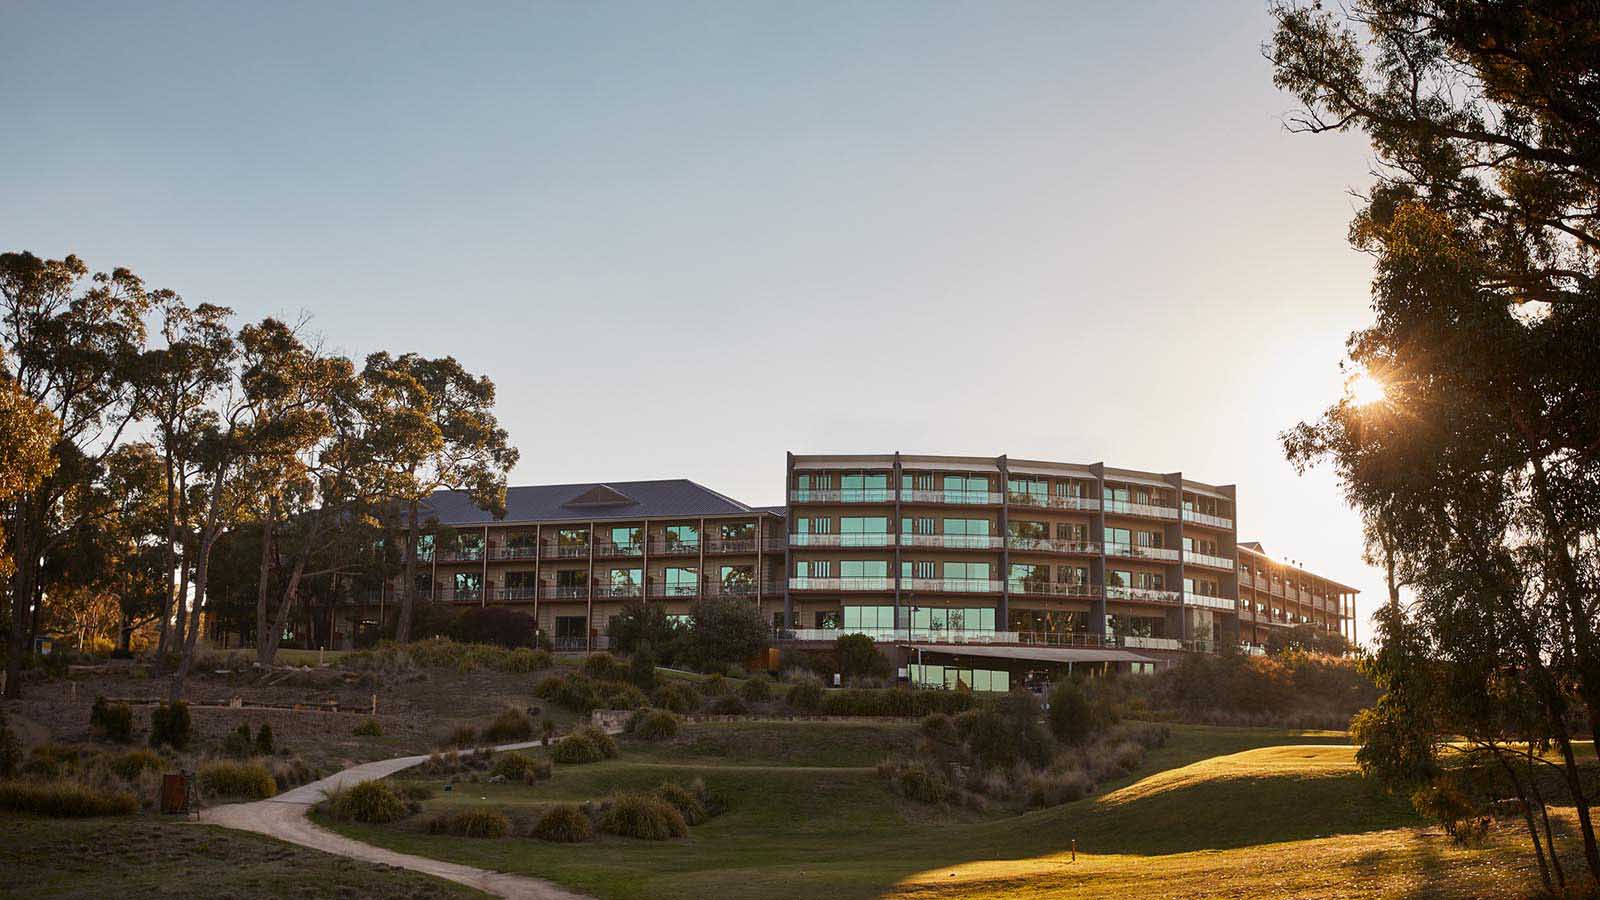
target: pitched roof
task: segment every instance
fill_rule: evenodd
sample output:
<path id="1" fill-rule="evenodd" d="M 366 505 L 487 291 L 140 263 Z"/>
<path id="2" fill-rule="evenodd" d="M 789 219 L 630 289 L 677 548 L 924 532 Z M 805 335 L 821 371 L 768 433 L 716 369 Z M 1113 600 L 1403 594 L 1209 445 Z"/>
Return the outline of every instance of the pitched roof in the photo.
<path id="1" fill-rule="evenodd" d="M 754 513 L 758 510 L 687 479 L 668 479 L 647 481 L 521 486 L 507 488 L 507 515 L 499 520 L 473 503 L 465 491 L 448 490 L 435 492 L 422 506 L 423 519 L 436 519 L 440 524 L 454 526 L 543 521 L 576 521 L 687 517 Z"/>

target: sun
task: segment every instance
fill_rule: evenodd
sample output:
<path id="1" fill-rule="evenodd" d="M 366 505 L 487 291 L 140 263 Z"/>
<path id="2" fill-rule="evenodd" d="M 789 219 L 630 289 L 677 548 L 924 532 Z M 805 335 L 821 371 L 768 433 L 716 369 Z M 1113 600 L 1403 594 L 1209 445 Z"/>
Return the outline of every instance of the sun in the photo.
<path id="1" fill-rule="evenodd" d="M 1385 384 L 1380 380 L 1367 372 L 1360 372 L 1353 376 L 1347 383 L 1346 387 L 1347 395 L 1354 404 L 1360 406 L 1365 406 L 1381 402 L 1387 398 L 1387 390 Z"/>

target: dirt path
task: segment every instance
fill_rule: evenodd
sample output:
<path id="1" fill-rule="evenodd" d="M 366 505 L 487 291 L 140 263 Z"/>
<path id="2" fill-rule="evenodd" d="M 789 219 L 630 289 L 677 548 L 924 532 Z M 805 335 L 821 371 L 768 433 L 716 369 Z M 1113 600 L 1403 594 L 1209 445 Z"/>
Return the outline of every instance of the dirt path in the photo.
<path id="1" fill-rule="evenodd" d="M 504 873 L 374 847 L 317 826 L 306 817 L 311 806 L 322 799 L 324 792 L 337 786 L 383 777 L 423 762 L 427 755 L 416 755 L 361 764 L 263 801 L 213 807 L 201 811 L 200 822 L 271 836 L 284 841 L 341 856 L 417 871 L 470 886 L 497 896 L 519 900 L 583 900 L 587 895 L 574 893 L 542 879 Z M 514 750 L 537 746 L 537 741 L 495 746 L 496 751 Z"/>

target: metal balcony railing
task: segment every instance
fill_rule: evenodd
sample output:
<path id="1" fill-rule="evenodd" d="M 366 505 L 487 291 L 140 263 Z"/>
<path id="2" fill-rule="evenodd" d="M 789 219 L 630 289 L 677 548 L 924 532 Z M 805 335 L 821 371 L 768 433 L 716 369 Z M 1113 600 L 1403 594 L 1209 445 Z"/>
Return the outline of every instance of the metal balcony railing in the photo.
<path id="1" fill-rule="evenodd" d="M 1109 514 L 1136 516 L 1169 520 L 1175 520 L 1179 518 L 1180 512 L 1177 507 L 1160 505 L 1135 503 L 1130 501 L 1104 500 L 1101 505 L 1104 511 Z"/>
<path id="2" fill-rule="evenodd" d="M 980 550 L 999 549 L 1004 545 L 1004 539 L 997 535 L 948 535 L 902 534 L 899 539 L 902 546 L 911 547 Z"/>
<path id="3" fill-rule="evenodd" d="M 1059 597 L 1091 599 L 1099 595 L 1099 590 L 1093 584 L 1063 583 L 1013 580 L 1008 583 L 1008 592 L 1015 595 Z"/>
<path id="4" fill-rule="evenodd" d="M 570 559 L 585 558 L 589 555 L 590 547 L 586 542 L 582 544 L 546 544 L 540 551 L 540 559 Z"/>
<path id="5" fill-rule="evenodd" d="M 650 543 L 650 554 L 655 555 L 699 555 L 701 545 L 699 541 L 666 540 L 655 540 Z"/>
<path id="6" fill-rule="evenodd" d="M 1183 595 L 1183 601 L 1185 605 L 1198 606 L 1226 610 L 1233 610 L 1237 608 L 1237 601 L 1231 598 L 1208 595 L 1185 591 Z"/>
<path id="7" fill-rule="evenodd" d="M 596 542 L 594 551 L 595 557 L 633 557 L 642 556 L 644 552 L 644 542 Z"/>
<path id="8" fill-rule="evenodd" d="M 913 503 L 951 505 L 999 505 L 1002 501 L 1002 494 L 994 491 L 940 490 L 907 490 L 902 492 L 902 502 Z"/>
<path id="9" fill-rule="evenodd" d="M 1172 604 L 1181 604 L 1181 594 L 1176 591 L 1108 585 L 1105 589 L 1105 595 L 1108 600 L 1112 600 Z"/>
<path id="10" fill-rule="evenodd" d="M 994 579 L 944 578 L 910 578 L 901 580 L 903 589 L 913 591 L 940 593 L 1000 593 L 1002 582 Z"/>
<path id="11" fill-rule="evenodd" d="M 1183 521 L 1190 523 L 1227 530 L 1231 530 L 1233 526 L 1233 519 L 1186 509 L 1183 513 Z"/>
<path id="12" fill-rule="evenodd" d="M 812 533 L 797 533 L 790 535 L 790 545 L 797 547 L 863 548 L 894 546 L 894 535 L 886 533 L 818 534 Z"/>
<path id="13" fill-rule="evenodd" d="M 842 504 L 865 503 L 894 503 L 896 492 L 892 489 L 875 489 L 791 489 L 790 494 L 790 501 L 796 503 L 838 503 Z"/>
<path id="14" fill-rule="evenodd" d="M 1147 559 L 1161 561 L 1178 561 L 1180 557 L 1180 551 L 1174 548 L 1165 548 L 1145 546 L 1133 544 L 1105 543 L 1105 555 L 1139 559 Z"/>
<path id="15" fill-rule="evenodd" d="M 1084 555 L 1100 555 L 1102 545 L 1098 542 L 1082 540 L 1012 537 L 1008 537 L 1005 542 L 1008 549 L 1020 551 Z"/>
<path id="16" fill-rule="evenodd" d="M 535 559 L 538 553 L 538 547 L 531 545 L 494 547 L 490 551 L 490 559 L 499 561 L 506 560 Z"/>
<path id="17" fill-rule="evenodd" d="M 888 591 L 894 588 L 893 579 L 885 577 L 804 577 L 797 576 L 789 579 L 790 590 L 864 591 Z"/>
<path id="18" fill-rule="evenodd" d="M 436 551 L 435 556 L 436 561 L 442 563 L 449 563 L 483 561 L 485 551 L 481 548 L 455 548 L 453 549 L 441 549 Z"/>
<path id="19" fill-rule="evenodd" d="M 1007 505 L 1047 509 L 1089 511 L 1100 510 L 1101 504 L 1098 499 L 1086 497 L 1075 497 L 1050 495 L 1046 496 L 1023 492 L 1007 492 Z"/>
<path id="20" fill-rule="evenodd" d="M 1218 556 L 1195 552 L 1184 552 L 1183 560 L 1186 565 L 1190 564 L 1231 571 L 1234 567 L 1233 561 L 1225 557 Z"/>
<path id="21" fill-rule="evenodd" d="M 541 600 L 585 600 L 589 598 L 589 585 L 566 586 L 546 585 L 540 587 L 539 596 Z"/>

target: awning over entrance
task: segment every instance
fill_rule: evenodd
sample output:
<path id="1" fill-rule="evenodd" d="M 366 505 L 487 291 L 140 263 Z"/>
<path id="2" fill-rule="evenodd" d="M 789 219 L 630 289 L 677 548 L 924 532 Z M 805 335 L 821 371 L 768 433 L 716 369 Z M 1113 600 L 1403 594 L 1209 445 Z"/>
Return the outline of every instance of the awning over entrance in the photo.
<path id="1" fill-rule="evenodd" d="M 1059 663 L 1080 663 L 1123 662 L 1156 663 L 1158 659 L 1119 649 L 1095 648 L 1067 648 L 979 645 L 910 644 L 902 646 L 910 650 L 920 650 L 924 653 L 937 653 L 973 657 L 1037 661 Z"/>

